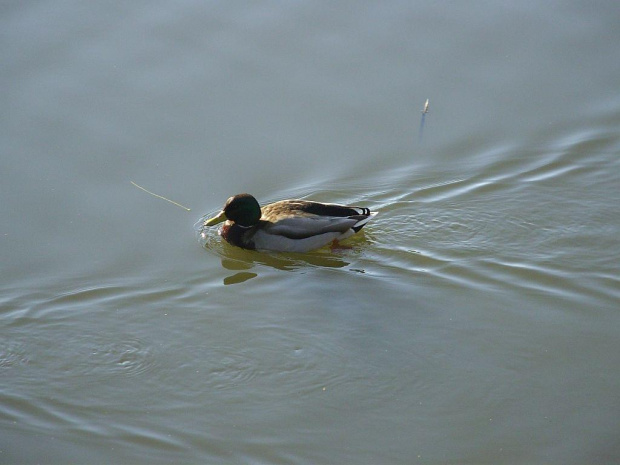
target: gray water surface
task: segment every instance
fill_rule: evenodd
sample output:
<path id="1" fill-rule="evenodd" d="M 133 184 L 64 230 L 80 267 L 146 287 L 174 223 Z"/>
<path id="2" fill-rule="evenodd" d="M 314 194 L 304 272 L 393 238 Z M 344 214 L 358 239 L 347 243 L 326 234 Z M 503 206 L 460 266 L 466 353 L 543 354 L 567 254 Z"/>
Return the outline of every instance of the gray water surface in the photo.
<path id="1" fill-rule="evenodd" d="M 0 132 L 0 463 L 331 463 L 382 464 L 508 463 L 573 464 L 620 462 L 620 388 L 620 33 L 617 2 L 424 3 L 420 2 L 200 2 L 190 0 L 172 3 L 43 1 L 6 3 L 0 10 L 2 106 Z M 230 194 L 251 192 L 263 203 L 291 197 L 362 205 L 380 213 L 345 249 L 298 254 L 267 254 L 238 250 L 222 242 L 214 228 L 201 234 L 194 224 L 220 209 Z M 139 190 L 132 182 L 192 209 L 188 211 Z M 418 133 L 425 99 L 431 101 L 421 140 Z"/>

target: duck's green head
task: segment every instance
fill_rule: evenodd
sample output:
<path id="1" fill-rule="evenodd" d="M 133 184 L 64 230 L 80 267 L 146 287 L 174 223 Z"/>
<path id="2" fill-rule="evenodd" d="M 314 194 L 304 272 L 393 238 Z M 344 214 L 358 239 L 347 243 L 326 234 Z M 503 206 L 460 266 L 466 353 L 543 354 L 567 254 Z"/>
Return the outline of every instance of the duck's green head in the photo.
<path id="1" fill-rule="evenodd" d="M 217 216 L 208 220 L 203 224 L 206 226 L 211 226 L 226 220 L 230 220 L 243 227 L 250 227 L 258 224 L 261 216 L 260 206 L 256 199 L 251 194 L 238 194 L 228 199 L 222 211 Z"/>

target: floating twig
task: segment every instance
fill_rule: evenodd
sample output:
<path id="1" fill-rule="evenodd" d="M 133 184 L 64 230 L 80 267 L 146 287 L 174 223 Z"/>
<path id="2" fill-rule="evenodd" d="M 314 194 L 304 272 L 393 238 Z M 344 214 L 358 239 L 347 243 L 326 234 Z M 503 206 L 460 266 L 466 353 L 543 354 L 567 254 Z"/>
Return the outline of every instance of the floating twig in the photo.
<path id="1" fill-rule="evenodd" d="M 422 114 L 419 132 L 419 141 L 422 142 L 423 128 L 424 128 L 425 118 L 426 115 L 429 111 L 429 99 L 426 99 L 425 103 L 422 110 Z"/>
<path id="2" fill-rule="evenodd" d="M 165 200 L 177 206 L 186 210 L 187 211 L 191 211 L 191 209 L 180 204 L 167 198 L 160 195 L 154 193 L 148 190 L 132 181 L 130 181 L 134 186 L 144 191 L 149 194 L 161 199 Z"/>

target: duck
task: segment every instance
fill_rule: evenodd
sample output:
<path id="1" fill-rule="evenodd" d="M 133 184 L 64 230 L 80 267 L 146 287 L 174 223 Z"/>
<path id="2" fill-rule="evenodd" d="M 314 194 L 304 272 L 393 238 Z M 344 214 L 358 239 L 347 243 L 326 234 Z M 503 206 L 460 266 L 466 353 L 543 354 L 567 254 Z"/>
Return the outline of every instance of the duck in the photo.
<path id="1" fill-rule="evenodd" d="M 255 197 L 246 193 L 229 197 L 220 213 L 204 222 L 202 226 L 209 227 L 225 222 L 218 234 L 229 243 L 240 248 L 261 251 L 288 252 L 307 252 L 331 245 L 337 247 L 339 242 L 357 233 L 378 213 L 364 207 L 351 206 L 294 199 L 281 200 L 261 207 Z"/>

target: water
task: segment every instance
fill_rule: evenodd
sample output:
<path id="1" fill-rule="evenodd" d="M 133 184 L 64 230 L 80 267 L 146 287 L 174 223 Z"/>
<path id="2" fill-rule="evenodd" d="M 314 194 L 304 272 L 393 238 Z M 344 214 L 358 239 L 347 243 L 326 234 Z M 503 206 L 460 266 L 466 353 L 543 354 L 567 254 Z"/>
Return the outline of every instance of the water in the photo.
<path id="1" fill-rule="evenodd" d="M 2 123 L 1 128 L 0 463 L 618 463 L 620 316 L 620 209 L 618 201 L 620 138 L 620 33 L 615 2 L 522 3 L 518 5 L 343 2 L 328 6 L 314 2 L 243 4 L 186 1 L 168 5 L 112 3 L 102 5 L 67 2 L 10 3 L 2 6 Z M 298 255 L 248 253 L 221 243 L 213 229 L 201 240 L 193 224 L 221 208 L 227 197 L 246 190 L 264 202 L 290 197 L 360 204 L 380 213 L 346 249 Z M 137 189 L 131 181 L 191 208 L 189 212 Z M 425 99 L 431 100 L 421 140 L 418 133 Z"/>

